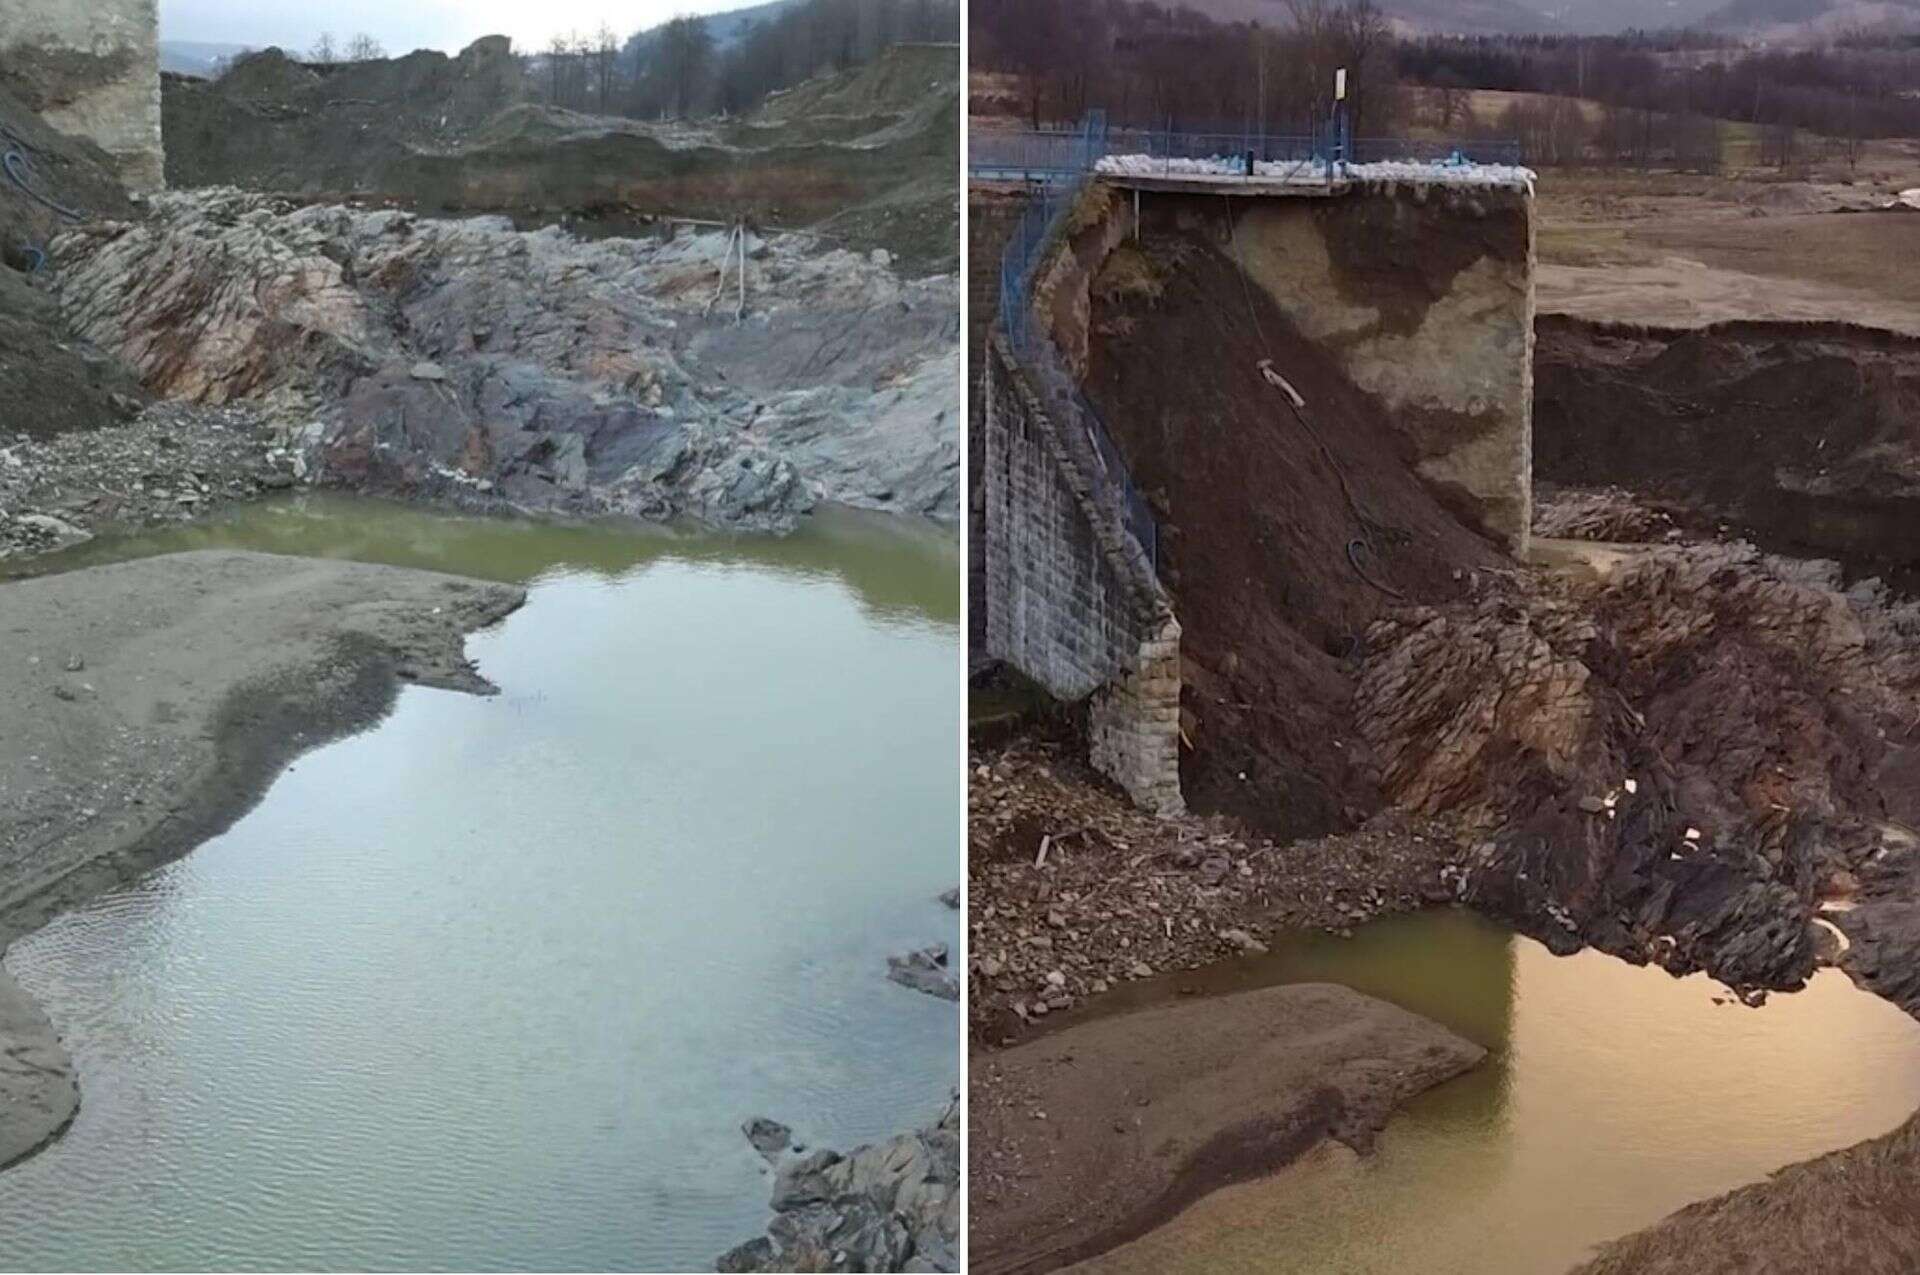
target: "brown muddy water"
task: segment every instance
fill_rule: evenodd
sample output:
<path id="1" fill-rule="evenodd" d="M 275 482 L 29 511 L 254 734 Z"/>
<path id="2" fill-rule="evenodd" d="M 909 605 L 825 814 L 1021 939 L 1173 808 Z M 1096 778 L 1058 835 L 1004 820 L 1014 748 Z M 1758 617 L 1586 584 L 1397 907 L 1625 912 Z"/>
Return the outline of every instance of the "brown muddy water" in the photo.
<path id="1" fill-rule="evenodd" d="M 756 1113 L 786 1121 L 811 1144 L 848 1149 L 936 1119 L 960 1073 L 957 1007 L 887 982 L 886 955 L 959 935 L 958 916 L 936 899 L 961 878 L 959 568 L 954 538 L 890 519 L 824 515 L 784 540 L 453 517 L 364 500 L 309 498 L 247 507 L 209 524 L 92 545 L 37 570 L 192 548 L 231 547 L 417 566 L 528 583 L 528 605 L 467 647 L 501 694 L 489 699 L 410 687 L 379 727 L 302 756 L 231 830 L 141 881 L 62 916 L 6 951 L 5 966 L 43 1005 L 77 1062 L 83 1105 L 64 1138 L 0 1176 L 0 1267 L 47 1270 L 699 1269 L 766 1226 L 769 1177 L 738 1127 Z"/>
<path id="2" fill-rule="evenodd" d="M 1088 1272 L 1310 1272 L 1314 1275 L 1536 1275 L 1569 1269 L 1602 1241 L 1643 1227 L 1690 1202 L 1763 1178 L 1777 1168 L 1889 1131 L 1920 1106 L 1920 1023 L 1829 969 L 1803 990 L 1748 1009 L 1703 975 L 1680 979 L 1589 951 L 1565 959 L 1462 911 L 1445 910 L 1375 922 L 1346 940 L 1316 934 L 1256 958 L 1127 986 L 1102 1011 L 1117 1012 L 1180 994 L 1214 994 L 1288 982 L 1337 981 L 1427 1015 L 1492 1051 L 1482 1068 L 1428 1092 L 1393 1117 L 1369 1156 L 1326 1145 L 1278 1174 L 1216 1192 L 1158 1231 L 1073 1269 Z"/>

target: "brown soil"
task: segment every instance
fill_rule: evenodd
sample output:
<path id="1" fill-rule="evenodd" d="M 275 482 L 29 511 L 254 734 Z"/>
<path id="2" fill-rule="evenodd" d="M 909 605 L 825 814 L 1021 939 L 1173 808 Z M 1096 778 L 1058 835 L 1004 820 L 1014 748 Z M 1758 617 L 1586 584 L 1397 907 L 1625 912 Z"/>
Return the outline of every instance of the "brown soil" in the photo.
<path id="1" fill-rule="evenodd" d="M 1193 749 L 1183 757 L 1182 786 L 1194 809 L 1236 814 L 1283 840 L 1353 828 L 1381 806 L 1376 760 L 1354 727 L 1351 700 L 1365 629 L 1382 611 L 1403 601 L 1441 603 L 1464 596 L 1471 572 L 1499 567 L 1501 554 L 1458 522 L 1417 478 L 1383 407 L 1350 383 L 1322 350 L 1298 334 L 1214 241 L 1197 233 L 1168 232 L 1115 256 L 1107 278 L 1097 281 L 1086 392 L 1105 416 L 1162 525 L 1162 575 L 1183 628 L 1185 725 Z M 1304 420 L 1260 373 L 1267 358 L 1306 399 Z M 1150 288 L 1125 284 L 1128 269 L 1164 281 Z"/>
<path id="2" fill-rule="evenodd" d="M 1730 323 L 1691 331 L 1613 327 L 1548 316 L 1537 323 L 1534 435 L 1537 477 L 1567 486 L 1620 486 L 1665 509 L 1678 524 L 1704 530 L 1729 523 L 1770 549 L 1789 555 L 1839 557 L 1857 570 L 1899 572 L 1920 564 L 1920 361 L 1920 339 L 1839 324 Z"/>
<path id="3" fill-rule="evenodd" d="M 0 447 L 18 433 L 37 439 L 115 423 L 135 415 L 145 398 L 135 377 L 116 361 L 72 338 L 49 291 L 53 268 L 47 255 L 51 239 L 73 223 L 42 201 L 51 201 L 88 217 L 125 218 L 133 208 L 114 173 L 111 159 L 92 143 L 51 130 L 24 102 L 0 91 L 0 153 L 17 149 L 26 161 L 29 185 L 37 199 L 0 174 Z"/>
<path id="4" fill-rule="evenodd" d="M 1485 1050 L 1409 1012 L 1331 984 L 1303 984 L 1245 992 L 1083 1023 L 1017 1048 L 974 1060 L 976 1100 L 970 1105 L 970 1270 L 998 1274 L 1052 1270 L 1112 1249 L 1164 1223 L 1195 1200 L 1224 1185 L 1269 1173 L 1330 1136 L 1361 1149 L 1400 1101 L 1478 1064 Z"/>
<path id="5" fill-rule="evenodd" d="M 1914 1189 L 1920 1178 L 1920 1119 L 1918 1115 L 1890 1134 L 1826 1156 L 1782 1169 L 1769 1179 L 1690 1206 L 1651 1227 L 1607 1245 L 1573 1275 L 1795 1275 L 1817 1271 L 1844 1272 L 1848 1275 L 1910 1275 L 1920 1248 L 1920 1201 Z"/>

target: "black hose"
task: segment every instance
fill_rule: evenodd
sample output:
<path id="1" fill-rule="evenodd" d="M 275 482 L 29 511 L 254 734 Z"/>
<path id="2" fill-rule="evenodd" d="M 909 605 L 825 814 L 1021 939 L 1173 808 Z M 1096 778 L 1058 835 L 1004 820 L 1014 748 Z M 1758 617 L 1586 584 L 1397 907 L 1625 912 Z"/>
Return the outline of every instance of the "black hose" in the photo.
<path id="1" fill-rule="evenodd" d="M 1402 601 L 1406 600 L 1405 594 L 1372 578 L 1362 566 L 1359 560 L 1359 550 L 1371 554 L 1373 550 L 1369 542 L 1357 537 L 1349 540 L 1346 547 L 1346 551 L 1349 562 L 1355 573 L 1363 582 L 1392 597 Z"/>
<path id="2" fill-rule="evenodd" d="M 71 221 L 82 221 L 85 216 L 81 212 L 61 204 L 33 189 L 28 180 L 31 169 L 24 153 L 17 148 L 8 150 L 0 158 L 0 167 L 16 186 L 30 198 L 52 210 L 57 214 Z"/>

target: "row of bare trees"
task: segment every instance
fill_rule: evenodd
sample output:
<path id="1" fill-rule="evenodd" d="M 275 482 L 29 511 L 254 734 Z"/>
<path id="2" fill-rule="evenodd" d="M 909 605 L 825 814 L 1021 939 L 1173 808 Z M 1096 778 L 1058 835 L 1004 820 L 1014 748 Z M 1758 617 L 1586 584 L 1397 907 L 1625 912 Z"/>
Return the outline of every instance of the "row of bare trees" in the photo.
<path id="1" fill-rule="evenodd" d="M 592 35 L 559 35 L 529 61 L 530 81 L 550 103 L 571 109 L 648 118 L 733 114 L 750 109 L 770 93 L 817 75 L 865 63 L 892 44 L 904 42 L 952 42 L 958 40 L 960 0 L 807 0 L 739 30 L 724 46 L 712 36 L 711 20 L 686 14 L 622 40 L 604 21 Z"/>
<path id="2" fill-rule="evenodd" d="M 1398 117 L 1391 28 L 1375 0 L 1287 0 L 1280 23 L 1218 22 L 1188 7 L 1169 7 L 1147 0 L 972 0 L 969 10 L 973 67 L 1015 72 L 1025 96 L 1024 111 L 1034 126 L 1076 119 L 1090 106 L 1105 107 L 1113 124 L 1209 131 L 1261 127 L 1277 133 L 1308 127 L 1331 107 L 1335 69 L 1346 68 L 1349 106 L 1356 129 L 1376 134 L 1393 129 Z"/>
<path id="3" fill-rule="evenodd" d="M 349 38 L 344 45 L 338 44 L 332 32 L 322 32 L 309 52 L 307 60 L 317 64 L 349 63 L 376 60 L 387 56 L 380 41 L 368 33 L 360 32 Z"/>

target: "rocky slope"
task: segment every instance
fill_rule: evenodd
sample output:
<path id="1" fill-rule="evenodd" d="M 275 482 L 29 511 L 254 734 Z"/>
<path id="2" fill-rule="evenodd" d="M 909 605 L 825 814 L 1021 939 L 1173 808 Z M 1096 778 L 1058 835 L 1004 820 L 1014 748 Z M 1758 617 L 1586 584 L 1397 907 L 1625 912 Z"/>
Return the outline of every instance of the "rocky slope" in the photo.
<path id="1" fill-rule="evenodd" d="M 555 229 L 522 233 L 500 218 L 440 222 L 403 213 L 292 206 L 264 196 L 219 190 L 161 196 L 148 219 L 76 227 L 53 242 L 56 291 L 64 317 L 82 337 L 119 356 L 154 395 L 200 405 L 255 403 L 278 427 L 276 459 L 302 480 L 526 510 L 697 519 L 722 528 L 783 529 L 821 500 L 950 520 L 958 511 L 958 313 L 951 280 L 901 281 L 881 255 L 823 252 L 797 238 L 748 239 L 741 306 L 738 256 L 715 305 L 725 235 L 583 242 Z"/>

